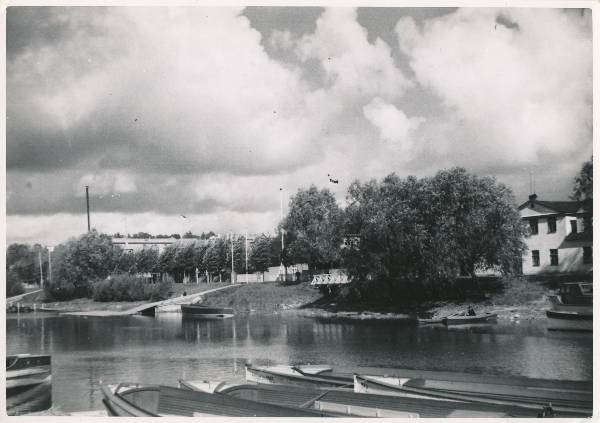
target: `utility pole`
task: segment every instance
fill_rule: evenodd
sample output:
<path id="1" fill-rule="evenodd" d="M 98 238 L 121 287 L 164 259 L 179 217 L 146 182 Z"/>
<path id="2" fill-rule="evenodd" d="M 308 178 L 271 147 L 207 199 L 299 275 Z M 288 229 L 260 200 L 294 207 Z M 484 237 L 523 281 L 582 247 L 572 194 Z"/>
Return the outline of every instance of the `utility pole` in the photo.
<path id="1" fill-rule="evenodd" d="M 43 270 L 42 261 L 42 257 L 41 248 L 38 252 L 39 265 L 40 273 L 40 286 L 42 289 L 44 284 L 43 277 Z"/>
<path id="2" fill-rule="evenodd" d="M 87 217 L 87 222 L 88 232 L 90 232 L 91 231 L 90 220 L 89 198 L 89 186 L 85 185 L 86 199 Z"/>
<path id="3" fill-rule="evenodd" d="M 48 249 L 48 273 L 47 278 L 50 283 L 52 282 L 52 273 L 51 254 L 54 247 L 53 246 L 49 246 Z"/>
<path id="4" fill-rule="evenodd" d="M 233 285 L 234 281 L 234 248 L 233 239 L 233 235 L 232 233 L 230 238 L 231 244 L 231 282 Z"/>
<path id="5" fill-rule="evenodd" d="M 246 284 L 248 284 L 248 233 L 246 230 L 245 237 L 245 266 L 246 280 Z"/>
<path id="6" fill-rule="evenodd" d="M 281 244 L 280 267 L 280 273 L 282 278 L 282 282 L 286 282 L 287 277 L 287 273 L 283 262 L 284 246 L 284 234 L 283 221 L 284 217 L 283 210 L 283 188 L 280 188 L 280 224 L 282 225 L 280 229 L 281 233 Z"/>

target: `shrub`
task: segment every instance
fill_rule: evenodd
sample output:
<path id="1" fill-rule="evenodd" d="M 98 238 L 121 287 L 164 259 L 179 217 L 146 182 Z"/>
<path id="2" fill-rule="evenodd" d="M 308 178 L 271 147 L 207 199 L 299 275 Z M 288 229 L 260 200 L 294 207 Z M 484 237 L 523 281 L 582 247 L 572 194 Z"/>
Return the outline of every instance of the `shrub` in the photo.
<path id="1" fill-rule="evenodd" d="M 115 301 L 142 301 L 146 300 L 155 301 L 163 300 L 169 298 L 173 292 L 172 286 L 173 282 L 173 278 L 169 276 L 163 277 L 159 283 L 152 283 L 147 279 L 143 277 L 126 274 L 117 274 L 108 279 L 96 282 L 93 289 L 93 299 L 100 302 Z"/>
<path id="2" fill-rule="evenodd" d="M 6 295 L 8 297 L 19 295 L 23 293 L 24 289 L 19 277 L 17 273 L 12 269 L 7 271 Z"/>

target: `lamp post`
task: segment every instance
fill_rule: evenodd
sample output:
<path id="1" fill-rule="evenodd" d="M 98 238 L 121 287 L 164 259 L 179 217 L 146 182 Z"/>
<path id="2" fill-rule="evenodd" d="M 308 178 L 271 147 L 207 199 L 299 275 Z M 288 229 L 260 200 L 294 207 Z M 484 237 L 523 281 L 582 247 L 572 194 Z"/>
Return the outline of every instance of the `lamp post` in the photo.
<path id="1" fill-rule="evenodd" d="M 247 285 L 248 283 L 248 233 L 246 230 L 245 235 L 245 270 L 246 278 L 245 276 L 246 282 Z"/>
<path id="2" fill-rule="evenodd" d="M 283 261 L 284 241 L 284 230 L 282 225 L 280 229 L 281 235 L 281 244 L 280 267 L 280 273 L 282 280 L 282 282 L 285 282 L 285 269 Z M 283 225 L 284 214 L 283 213 L 283 188 L 280 188 L 280 224 Z"/>

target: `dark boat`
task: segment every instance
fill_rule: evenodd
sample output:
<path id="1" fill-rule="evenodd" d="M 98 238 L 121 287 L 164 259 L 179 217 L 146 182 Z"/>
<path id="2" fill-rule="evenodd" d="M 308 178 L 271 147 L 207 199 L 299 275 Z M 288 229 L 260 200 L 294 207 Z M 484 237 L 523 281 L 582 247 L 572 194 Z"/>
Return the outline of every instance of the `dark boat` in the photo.
<path id="1" fill-rule="evenodd" d="M 195 304 L 190 304 L 186 305 L 181 305 L 181 310 L 184 317 L 189 317 L 207 319 L 221 319 L 226 318 L 233 317 L 234 313 L 233 308 L 209 307 L 203 306 Z"/>
<path id="2" fill-rule="evenodd" d="M 542 389 L 520 388 L 515 386 L 505 385 L 465 383 L 440 383 L 440 381 L 430 381 L 414 379 L 406 380 L 395 380 L 391 378 L 355 375 L 355 392 L 370 393 L 381 395 L 393 395 L 402 397 L 415 396 L 426 398 L 501 406 L 506 406 L 541 411 L 541 408 L 550 403 L 557 416 L 567 417 L 582 416 L 590 416 L 592 412 L 592 392 L 571 392 L 551 391 Z"/>
<path id="3" fill-rule="evenodd" d="M 17 415 L 29 412 L 45 410 L 51 407 L 51 357 L 48 355 L 36 355 L 22 354 L 20 355 L 7 356 L 6 361 L 6 400 L 7 414 L 12 415 Z"/>
<path id="4" fill-rule="evenodd" d="M 576 311 L 555 311 L 547 310 L 546 314 L 548 318 L 548 330 L 581 331 L 593 331 L 593 314 L 574 312 Z"/>
<path id="5" fill-rule="evenodd" d="M 424 398 L 406 397 L 401 398 L 396 396 L 356 393 L 351 390 L 339 388 L 311 388 L 289 385 L 244 384 L 236 385 L 230 385 L 213 383 L 214 392 L 254 401 L 291 407 L 309 407 L 322 411 L 353 417 L 413 418 L 417 417 L 430 418 L 453 417 L 457 418 L 472 417 L 536 417 L 540 410 L 502 405 L 494 405 L 471 403 Z M 180 386 L 190 389 L 201 389 L 212 384 L 208 382 L 180 381 Z"/>
<path id="6" fill-rule="evenodd" d="M 330 417 L 327 413 L 318 411 L 257 402 L 217 393 L 213 394 L 165 386 L 146 386 L 135 384 L 120 384 L 115 387 L 102 384 L 103 402 L 110 416 L 137 417 L 174 416 L 199 417 L 221 416 L 236 417 Z"/>
<path id="7" fill-rule="evenodd" d="M 493 313 L 484 313 L 486 314 L 474 315 L 452 315 L 448 316 L 443 319 L 443 323 L 447 325 L 477 324 L 493 322 L 497 319 L 497 314 Z"/>

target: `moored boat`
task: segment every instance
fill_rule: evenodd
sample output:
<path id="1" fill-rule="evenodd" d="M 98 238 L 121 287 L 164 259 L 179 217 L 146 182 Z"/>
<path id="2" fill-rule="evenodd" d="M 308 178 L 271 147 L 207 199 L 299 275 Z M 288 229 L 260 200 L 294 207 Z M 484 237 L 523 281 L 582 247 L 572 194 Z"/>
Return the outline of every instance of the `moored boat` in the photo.
<path id="1" fill-rule="evenodd" d="M 546 314 L 548 318 L 548 329 L 551 330 L 580 331 L 593 331 L 593 315 L 586 313 L 580 313 L 572 311 L 557 311 L 547 310 Z"/>
<path id="2" fill-rule="evenodd" d="M 451 315 L 443 318 L 443 323 L 447 325 L 454 325 L 475 324 L 488 323 L 496 321 L 498 316 L 494 313 L 484 313 L 486 314 L 472 315 Z"/>
<path id="3" fill-rule="evenodd" d="M 425 398 L 501 406 L 517 407 L 533 410 L 539 410 L 550 402 L 557 416 L 589 416 L 592 412 L 592 399 L 591 392 L 583 393 L 545 392 L 541 389 L 518 389 L 514 387 L 489 384 L 485 386 L 470 384 L 456 384 L 452 386 L 448 384 L 431 383 L 427 386 L 426 381 L 411 379 L 404 379 L 368 376 L 355 374 L 355 392 L 383 395 L 391 395 L 403 397 L 417 396 Z"/>
<path id="4" fill-rule="evenodd" d="M 247 381 L 251 382 L 267 384 L 283 384 L 316 387 L 330 387 L 353 386 L 353 380 L 351 376 L 344 375 L 324 374 L 324 372 L 313 374 L 305 372 L 299 367 L 291 366 L 257 367 L 247 364 L 245 367 L 245 376 Z"/>
<path id="5" fill-rule="evenodd" d="M 7 414 L 12 415 L 18 415 L 28 412 L 45 410 L 51 407 L 51 357 L 48 355 L 39 355 L 21 354 L 6 357 L 6 400 Z"/>
<path id="6" fill-rule="evenodd" d="M 204 319 L 220 319 L 232 317 L 234 316 L 234 310 L 231 308 L 213 307 L 209 307 L 203 306 L 196 304 L 191 304 L 183 305 L 182 303 L 181 308 L 184 317 L 190 317 Z"/>
<path id="7" fill-rule="evenodd" d="M 114 386 L 102 384 L 103 402 L 108 412 L 112 416 L 138 417 L 177 416 L 197 417 L 208 416 L 248 417 L 326 417 L 330 415 L 320 411 L 263 403 L 216 393 L 214 394 L 165 386 L 147 386 L 136 384 L 121 384 Z"/>
<path id="8" fill-rule="evenodd" d="M 342 416 L 361 417 L 413 418 L 418 417 L 430 418 L 449 417 L 535 417 L 539 411 L 516 407 L 466 403 L 451 401 L 410 398 L 402 398 L 391 396 L 356 393 L 348 389 L 332 388 L 304 387 L 289 385 L 243 384 L 233 385 L 222 382 L 196 381 L 180 381 L 181 386 L 185 386 L 189 389 L 196 389 L 203 390 L 209 388 L 213 392 L 264 403 L 283 405 L 289 407 L 304 407 L 332 413 Z"/>

